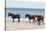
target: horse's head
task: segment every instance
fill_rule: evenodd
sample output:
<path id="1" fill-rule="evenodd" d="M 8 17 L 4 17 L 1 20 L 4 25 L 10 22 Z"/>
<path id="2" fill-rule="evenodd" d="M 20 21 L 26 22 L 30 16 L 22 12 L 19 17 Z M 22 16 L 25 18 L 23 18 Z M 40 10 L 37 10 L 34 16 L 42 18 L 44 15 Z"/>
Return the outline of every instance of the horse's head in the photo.
<path id="1" fill-rule="evenodd" d="M 9 17 L 11 13 L 9 13 L 8 16 Z"/>
<path id="2" fill-rule="evenodd" d="M 25 17 L 26 19 L 26 17 L 30 17 L 30 15 L 26 14 Z"/>

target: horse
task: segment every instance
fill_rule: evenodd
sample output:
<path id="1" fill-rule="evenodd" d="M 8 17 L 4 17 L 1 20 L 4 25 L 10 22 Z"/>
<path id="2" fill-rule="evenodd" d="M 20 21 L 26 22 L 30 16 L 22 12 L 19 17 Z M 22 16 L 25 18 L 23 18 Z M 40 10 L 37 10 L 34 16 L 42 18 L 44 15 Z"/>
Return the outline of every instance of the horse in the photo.
<path id="1" fill-rule="evenodd" d="M 37 20 L 38 21 L 38 25 L 40 25 L 40 23 L 41 19 L 44 25 L 44 20 L 43 22 L 44 17 L 40 15 L 33 15 L 36 19 L 35 20 L 35 24 Z"/>
<path id="2" fill-rule="evenodd" d="M 13 24 L 14 23 L 14 19 L 17 18 L 18 18 L 18 24 L 20 21 L 20 15 L 15 15 L 11 13 L 10 14 L 9 12 L 8 17 L 11 16 L 13 20 Z"/>
<path id="3" fill-rule="evenodd" d="M 44 25 L 44 20 L 43 22 L 44 18 L 44 17 L 40 15 L 37 15 L 39 16 L 35 16 L 37 17 L 38 25 L 40 25 L 40 21 L 42 21 Z"/>
<path id="4" fill-rule="evenodd" d="M 33 24 L 35 20 L 35 17 L 31 15 L 27 14 L 26 13 L 25 18 L 28 17 L 29 21 L 30 24 L 32 22 L 29 20 L 33 19 Z"/>

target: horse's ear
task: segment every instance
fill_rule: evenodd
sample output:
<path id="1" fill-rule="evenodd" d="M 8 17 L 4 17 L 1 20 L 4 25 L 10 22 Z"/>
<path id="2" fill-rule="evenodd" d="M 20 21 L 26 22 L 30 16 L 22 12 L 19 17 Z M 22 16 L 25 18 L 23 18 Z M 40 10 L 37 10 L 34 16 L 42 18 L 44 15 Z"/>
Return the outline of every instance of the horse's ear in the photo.
<path id="1" fill-rule="evenodd" d="M 10 15 L 10 12 L 9 13 Z"/>

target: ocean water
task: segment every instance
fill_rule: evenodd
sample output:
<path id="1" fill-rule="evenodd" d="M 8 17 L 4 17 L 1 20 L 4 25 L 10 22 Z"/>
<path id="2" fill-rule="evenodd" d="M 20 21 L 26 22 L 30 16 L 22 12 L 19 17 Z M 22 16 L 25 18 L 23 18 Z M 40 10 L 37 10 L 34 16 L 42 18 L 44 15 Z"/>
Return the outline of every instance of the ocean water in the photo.
<path id="1" fill-rule="evenodd" d="M 16 14 L 14 15 L 19 14 L 21 19 L 25 20 L 25 14 L 36 15 L 40 15 L 44 16 L 45 14 L 45 10 L 43 9 L 33 9 L 29 8 L 31 9 L 27 8 L 6 8 L 6 20 L 10 20 L 11 18 L 12 17 L 8 17 L 8 14 L 9 12 L 14 14 Z"/>

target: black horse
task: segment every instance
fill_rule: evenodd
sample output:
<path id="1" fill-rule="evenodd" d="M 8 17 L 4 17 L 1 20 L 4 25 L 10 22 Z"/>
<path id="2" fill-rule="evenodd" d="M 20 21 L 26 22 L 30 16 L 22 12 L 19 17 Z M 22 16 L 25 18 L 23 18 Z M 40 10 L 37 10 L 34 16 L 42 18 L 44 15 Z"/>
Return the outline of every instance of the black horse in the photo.
<path id="1" fill-rule="evenodd" d="M 20 21 L 20 15 L 15 15 L 11 13 L 9 13 L 8 16 L 11 16 L 13 20 L 13 24 L 14 23 L 14 19 L 17 18 L 18 18 L 18 24 Z"/>
<path id="2" fill-rule="evenodd" d="M 28 17 L 29 18 L 29 23 L 31 23 L 31 21 L 30 20 L 33 19 L 33 24 L 35 20 L 35 17 L 31 15 L 27 14 L 26 13 L 25 18 Z"/>

